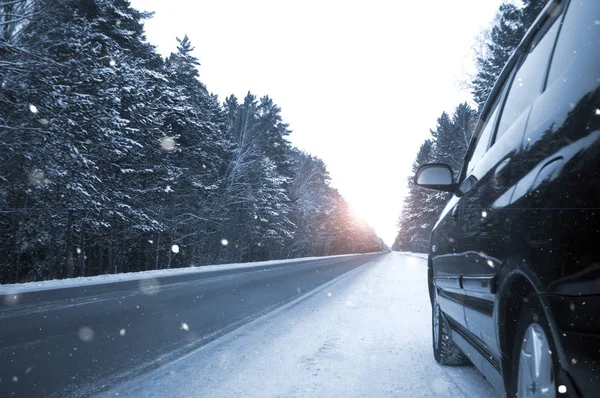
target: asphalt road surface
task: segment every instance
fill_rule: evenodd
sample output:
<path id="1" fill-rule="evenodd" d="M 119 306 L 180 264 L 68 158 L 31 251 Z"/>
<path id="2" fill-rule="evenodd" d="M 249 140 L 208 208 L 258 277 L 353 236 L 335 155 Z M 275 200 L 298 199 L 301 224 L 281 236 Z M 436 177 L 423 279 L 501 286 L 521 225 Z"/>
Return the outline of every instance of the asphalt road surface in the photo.
<path id="1" fill-rule="evenodd" d="M 250 398 L 281 397 L 339 397 L 490 398 L 500 398 L 491 385 L 474 366 L 442 366 L 435 361 L 432 350 L 431 307 L 427 284 L 427 261 L 425 255 L 393 252 L 377 258 L 365 266 L 359 267 L 284 305 L 214 340 L 210 343 L 166 365 L 98 394 L 95 398 L 162 398 L 166 397 L 189 398 L 205 397 L 216 398 L 246 397 Z"/>
<path id="2" fill-rule="evenodd" d="M 123 381 L 129 380 L 169 362 L 289 302 L 347 272 L 366 264 L 382 255 L 378 253 L 353 256 L 315 259 L 290 263 L 285 262 L 250 268 L 223 270 L 150 279 L 22 293 L 16 300 L 9 296 L 0 296 L 0 396 L 34 397 L 41 396 L 86 396 L 106 390 Z"/>

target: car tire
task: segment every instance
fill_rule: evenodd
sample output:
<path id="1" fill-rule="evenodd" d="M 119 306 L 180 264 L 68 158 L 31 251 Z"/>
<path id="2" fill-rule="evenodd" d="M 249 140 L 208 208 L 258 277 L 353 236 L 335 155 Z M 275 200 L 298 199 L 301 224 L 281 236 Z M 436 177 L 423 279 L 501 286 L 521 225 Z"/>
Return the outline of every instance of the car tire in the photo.
<path id="1" fill-rule="evenodd" d="M 512 372 L 510 382 L 510 397 L 537 397 L 552 398 L 558 396 L 557 385 L 557 372 L 558 366 L 555 347 L 545 314 L 539 303 L 530 298 L 527 305 L 522 310 L 517 325 L 514 339 L 511 366 Z M 526 370 L 538 367 L 539 371 L 533 373 Z"/>
<path id="2" fill-rule="evenodd" d="M 439 364 L 447 366 L 458 366 L 470 364 L 469 360 L 455 344 L 450 337 L 449 327 L 446 320 L 444 319 L 438 304 L 438 296 L 437 291 L 433 293 L 432 318 L 432 334 L 434 358 Z"/>

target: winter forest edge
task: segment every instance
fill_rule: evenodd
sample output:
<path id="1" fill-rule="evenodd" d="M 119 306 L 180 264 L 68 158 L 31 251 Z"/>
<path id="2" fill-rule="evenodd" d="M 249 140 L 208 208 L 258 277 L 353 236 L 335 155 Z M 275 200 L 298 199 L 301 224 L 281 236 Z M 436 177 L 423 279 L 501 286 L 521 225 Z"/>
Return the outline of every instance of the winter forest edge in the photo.
<path id="1" fill-rule="evenodd" d="M 331 186 L 326 166 L 321 160 L 292 147 L 286 138 L 291 133 L 280 114 L 280 108 L 267 96 L 258 98 L 250 93 L 241 100 L 231 95 L 222 103 L 201 83 L 193 46 L 187 37 L 178 39 L 177 51 L 163 59 L 144 37 L 143 20 L 152 16 L 132 8 L 127 0 L 14 0 L 0 2 L 0 160 L 0 283 L 8 283 L 213 264 L 380 251 L 387 248 L 369 225 L 355 218 L 346 200 Z"/>

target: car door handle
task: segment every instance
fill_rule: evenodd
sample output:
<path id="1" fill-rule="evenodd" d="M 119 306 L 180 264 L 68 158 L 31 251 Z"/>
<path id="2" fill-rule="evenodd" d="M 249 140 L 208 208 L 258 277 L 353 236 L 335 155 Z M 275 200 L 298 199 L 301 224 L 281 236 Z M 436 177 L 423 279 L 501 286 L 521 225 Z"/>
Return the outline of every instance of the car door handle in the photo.
<path id="1" fill-rule="evenodd" d="M 470 276 L 461 276 L 461 287 L 467 291 L 471 291 L 483 293 L 490 293 L 492 294 L 496 292 L 496 284 L 497 274 L 488 274 L 490 275 Z"/>
<path id="2" fill-rule="evenodd" d="M 496 166 L 494 173 L 494 179 L 493 179 L 495 187 L 500 187 L 505 185 L 507 181 L 507 177 L 509 169 L 508 166 L 512 158 L 505 159 Z"/>
<path id="3" fill-rule="evenodd" d="M 507 167 L 511 160 L 511 158 L 507 158 L 497 165 L 495 171 L 494 175 L 496 176 L 500 176 L 506 173 L 507 171 Z"/>

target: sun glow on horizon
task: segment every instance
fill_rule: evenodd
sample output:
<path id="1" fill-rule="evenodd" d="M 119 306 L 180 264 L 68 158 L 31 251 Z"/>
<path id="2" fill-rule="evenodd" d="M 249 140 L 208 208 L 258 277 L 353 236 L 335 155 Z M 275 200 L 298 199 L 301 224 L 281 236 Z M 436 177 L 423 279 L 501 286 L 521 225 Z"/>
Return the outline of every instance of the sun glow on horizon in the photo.
<path id="1" fill-rule="evenodd" d="M 357 221 L 364 222 L 374 229 L 377 234 L 387 245 L 391 247 L 397 233 L 396 227 L 390 228 L 390 219 L 394 219 L 394 226 L 398 216 L 394 212 L 394 207 L 387 206 L 379 201 L 374 200 L 373 195 L 364 195 L 359 198 L 353 197 L 347 200 L 353 216 Z"/>
<path id="2" fill-rule="evenodd" d="M 283 119 L 293 131 L 288 140 L 296 147 L 323 159 L 331 176 L 331 182 L 351 205 L 358 217 L 367 221 L 387 245 L 391 245 L 397 234 L 397 222 L 407 190 L 406 182 L 417 151 L 442 111 L 449 111 L 461 102 L 473 99 L 469 89 L 461 88 L 461 82 L 474 72 L 473 48 L 482 29 L 487 28 L 502 1 L 463 0 L 458 6 L 453 2 L 402 2 L 380 1 L 371 2 L 317 1 L 292 2 L 227 0 L 211 2 L 191 2 L 187 0 L 131 0 L 134 7 L 156 13 L 144 23 L 148 39 L 166 58 L 177 46 L 176 37 L 188 36 L 196 49 L 195 54 L 199 59 L 201 81 L 222 100 L 233 93 L 240 99 L 250 90 L 257 96 L 268 95 L 281 109 Z M 240 44 L 240 37 L 249 36 L 269 38 L 269 45 L 260 46 Z M 210 16 L 199 24 L 198 15 Z"/>

